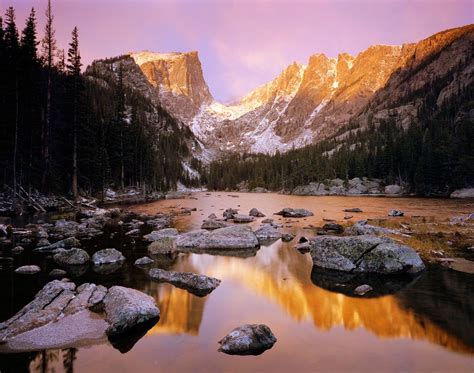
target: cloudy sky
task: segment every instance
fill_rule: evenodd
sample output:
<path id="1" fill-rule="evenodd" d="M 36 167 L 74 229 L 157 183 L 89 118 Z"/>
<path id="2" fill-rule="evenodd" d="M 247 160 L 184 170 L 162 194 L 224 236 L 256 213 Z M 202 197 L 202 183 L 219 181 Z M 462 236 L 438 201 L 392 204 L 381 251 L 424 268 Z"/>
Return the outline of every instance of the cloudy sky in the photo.
<path id="1" fill-rule="evenodd" d="M 442 30 L 471 23 L 474 18 L 473 1 L 468 0 L 230 0 L 52 0 L 58 44 L 66 49 L 72 28 L 77 25 L 79 29 L 81 50 L 85 65 L 95 59 L 123 54 L 132 51 L 148 50 L 162 52 L 198 50 L 205 77 L 215 98 L 227 102 L 243 95 L 252 89 L 272 79 L 292 61 L 306 63 L 310 54 L 321 53 L 333 57 L 342 52 L 356 54 L 373 44 L 398 44 L 416 41 Z M 21 28 L 31 7 L 35 7 L 42 31 L 47 0 L 0 0 L 2 14 L 7 6 L 12 5 L 17 11 L 17 22 Z"/>

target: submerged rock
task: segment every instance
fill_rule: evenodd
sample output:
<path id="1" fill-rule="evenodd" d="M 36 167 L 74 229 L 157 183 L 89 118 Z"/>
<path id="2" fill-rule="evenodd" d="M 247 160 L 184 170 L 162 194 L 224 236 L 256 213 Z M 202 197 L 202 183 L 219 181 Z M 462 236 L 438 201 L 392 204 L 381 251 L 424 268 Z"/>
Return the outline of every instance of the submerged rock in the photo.
<path id="1" fill-rule="evenodd" d="M 382 275 L 373 273 L 345 272 L 321 268 L 313 265 L 311 276 L 312 282 L 317 286 L 329 291 L 343 294 L 350 297 L 356 297 L 373 298 L 393 294 L 407 287 L 419 278 L 421 274 Z M 362 283 L 364 287 L 356 291 L 361 285 Z M 367 285 L 373 290 L 368 291 Z M 362 289 L 367 291 L 362 293 Z"/>
<path id="2" fill-rule="evenodd" d="M 425 268 L 423 262 L 417 253 L 412 249 L 407 246 L 401 245 L 387 238 L 382 238 L 375 236 L 365 235 L 367 236 L 354 236 L 342 237 L 330 236 L 316 237 L 310 241 L 312 259 L 314 265 L 322 268 L 331 269 L 348 272 L 368 272 L 384 274 L 417 273 Z"/>
<path id="3" fill-rule="evenodd" d="M 292 208 L 284 208 L 284 209 L 274 214 L 276 215 L 280 215 L 284 217 L 289 217 L 293 218 L 300 217 L 306 217 L 315 215 L 310 211 L 305 209 L 300 208 L 296 209 Z"/>
<path id="4" fill-rule="evenodd" d="M 15 273 L 20 274 L 35 274 L 40 272 L 41 270 L 39 266 L 35 265 L 26 265 L 20 267 L 15 270 Z"/>
<path id="5" fill-rule="evenodd" d="M 82 265 L 88 262 L 90 258 L 89 254 L 85 251 L 81 249 L 77 248 L 73 248 L 68 250 L 63 249 L 59 249 L 53 257 L 54 261 L 58 264 L 62 266 L 77 265 Z"/>
<path id="6" fill-rule="evenodd" d="M 393 209 L 388 212 L 388 216 L 395 217 L 400 217 L 404 216 L 404 212 L 403 212 L 399 210 Z"/>
<path id="7" fill-rule="evenodd" d="M 121 252 L 117 250 L 114 248 L 108 248 L 106 249 L 100 250 L 93 254 L 92 259 L 92 260 L 95 266 L 100 265 L 116 263 L 125 261 L 126 259 Z"/>
<path id="8" fill-rule="evenodd" d="M 288 233 L 284 233 L 281 238 L 283 242 L 289 242 L 291 241 L 296 237 L 292 234 Z"/>
<path id="9" fill-rule="evenodd" d="M 134 262 L 135 265 L 140 266 L 152 264 L 154 261 L 154 260 L 146 256 L 143 257 L 138 259 Z"/>
<path id="10" fill-rule="evenodd" d="M 328 231 L 330 231 L 336 233 L 341 233 L 344 231 L 344 227 L 342 225 L 332 222 L 324 224 L 323 229 L 323 230 Z"/>
<path id="11" fill-rule="evenodd" d="M 38 247 L 34 249 L 34 251 L 45 252 L 53 252 L 58 249 L 68 249 L 81 246 L 80 242 L 77 238 L 73 237 L 69 237 L 64 239 L 47 246 Z"/>
<path id="12" fill-rule="evenodd" d="M 242 355 L 258 355 L 271 348 L 275 344 L 277 340 L 268 326 L 261 324 L 247 324 L 234 329 L 217 343 L 221 344 L 219 351 L 229 354 Z"/>
<path id="13" fill-rule="evenodd" d="M 24 250 L 25 249 L 21 246 L 17 246 L 11 250 L 11 253 L 15 255 L 21 254 Z"/>
<path id="14" fill-rule="evenodd" d="M 368 220 L 362 220 L 357 222 L 346 230 L 346 233 L 353 235 L 362 235 L 385 234 L 395 234 L 399 233 L 399 231 L 391 229 L 381 227 L 368 224 Z"/>
<path id="15" fill-rule="evenodd" d="M 54 278 L 59 278 L 63 277 L 67 275 L 67 272 L 65 270 L 59 269 L 54 269 L 49 272 L 48 276 Z"/>
<path id="16" fill-rule="evenodd" d="M 358 208 L 347 208 L 343 210 L 344 212 L 357 213 L 362 213 L 363 211 L 362 209 Z"/>
<path id="17" fill-rule="evenodd" d="M 137 290 L 119 286 L 113 286 L 108 291 L 103 300 L 106 317 L 106 321 L 110 324 L 106 331 L 108 338 L 114 338 L 119 337 L 125 333 L 129 333 L 142 324 L 152 322 L 156 323 L 159 319 L 160 313 L 159 309 L 156 304 L 154 298 Z"/>
<path id="18" fill-rule="evenodd" d="M 258 217 L 265 217 L 265 214 L 264 214 L 256 208 L 252 208 L 249 212 L 249 216 Z"/>
<path id="19" fill-rule="evenodd" d="M 209 249 L 220 249 L 224 250 L 241 249 L 253 249 L 259 245 L 257 238 L 249 227 L 240 225 L 235 225 L 218 229 L 211 231 L 203 230 L 199 230 L 186 233 L 179 236 L 176 241 L 176 245 L 180 250 L 188 248 Z"/>
<path id="20" fill-rule="evenodd" d="M 177 272 L 154 268 L 149 271 L 149 275 L 152 280 L 159 282 L 167 282 L 177 287 L 185 289 L 198 296 L 203 296 L 207 295 L 220 285 L 221 280 L 203 275 L 199 275 L 187 272 Z"/>

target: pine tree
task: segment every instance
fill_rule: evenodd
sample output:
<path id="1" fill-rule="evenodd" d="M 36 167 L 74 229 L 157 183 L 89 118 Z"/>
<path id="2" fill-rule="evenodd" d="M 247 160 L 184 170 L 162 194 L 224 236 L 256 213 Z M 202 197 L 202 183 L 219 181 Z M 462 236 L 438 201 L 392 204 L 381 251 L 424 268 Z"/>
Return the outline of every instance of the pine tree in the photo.
<path id="1" fill-rule="evenodd" d="M 77 137 L 78 133 L 78 110 L 80 89 L 81 69 L 82 64 L 79 49 L 78 30 L 76 26 L 72 32 L 72 40 L 68 47 L 67 72 L 71 80 L 70 94 L 72 109 L 71 107 L 73 141 L 72 148 L 72 193 L 75 201 L 77 200 L 78 192 L 78 169 L 77 165 L 78 141 Z"/>
<path id="2" fill-rule="evenodd" d="M 43 53 L 43 58 L 46 69 L 47 92 L 46 95 L 46 106 L 45 119 L 42 134 L 42 156 L 44 160 L 42 183 L 41 182 L 43 191 L 47 190 L 47 180 L 49 176 L 50 168 L 50 153 L 49 148 L 51 120 L 52 83 L 52 71 L 54 63 L 54 57 L 56 46 L 55 32 L 53 26 L 54 17 L 52 13 L 51 0 L 48 0 L 48 4 L 46 12 L 46 22 L 43 41 L 42 39 Z"/>

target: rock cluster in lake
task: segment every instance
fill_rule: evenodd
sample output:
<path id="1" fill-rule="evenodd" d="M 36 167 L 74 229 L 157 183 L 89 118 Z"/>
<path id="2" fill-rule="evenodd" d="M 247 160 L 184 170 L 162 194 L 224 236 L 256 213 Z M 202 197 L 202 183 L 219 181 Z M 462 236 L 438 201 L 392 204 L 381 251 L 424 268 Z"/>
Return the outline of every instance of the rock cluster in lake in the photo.
<path id="1" fill-rule="evenodd" d="M 338 179 L 327 180 L 323 182 L 312 182 L 306 185 L 298 186 L 291 191 L 291 194 L 298 195 L 310 195 L 314 196 L 331 195 L 376 195 L 380 194 L 393 195 L 400 195 L 404 194 L 404 189 L 399 185 L 384 185 L 381 179 L 369 179 L 365 177 L 361 178 L 356 177 L 345 182 L 343 179 Z"/>
<path id="2" fill-rule="evenodd" d="M 65 279 L 48 282 L 37 294 L 34 299 L 11 318 L 0 324 L 0 350 L 9 351 L 39 350 L 53 348 L 63 348 L 77 345 L 94 340 L 101 340 L 105 335 L 109 338 L 114 346 L 124 352 L 135 343 L 137 330 L 142 334 L 158 321 L 160 313 L 153 298 L 139 291 L 119 286 L 114 286 L 107 290 L 104 286 L 86 283 L 78 287 L 73 283 Z"/>

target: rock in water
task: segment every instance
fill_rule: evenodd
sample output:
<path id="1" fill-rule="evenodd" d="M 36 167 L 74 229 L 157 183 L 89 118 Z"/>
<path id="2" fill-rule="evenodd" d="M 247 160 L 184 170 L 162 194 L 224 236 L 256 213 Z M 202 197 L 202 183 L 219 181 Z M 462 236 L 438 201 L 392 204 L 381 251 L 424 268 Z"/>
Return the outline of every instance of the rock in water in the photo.
<path id="1" fill-rule="evenodd" d="M 275 213 L 276 215 L 280 215 L 284 217 L 296 218 L 297 217 L 306 217 L 315 215 L 310 211 L 305 209 L 300 208 L 298 209 L 289 208 L 285 208 L 279 212 Z"/>
<path id="2" fill-rule="evenodd" d="M 332 222 L 324 224 L 323 229 L 323 230 L 330 231 L 337 233 L 341 233 L 344 231 L 344 227 L 342 225 Z"/>
<path id="3" fill-rule="evenodd" d="M 162 238 L 156 240 L 149 245 L 148 248 L 148 253 L 151 255 L 166 254 L 170 254 L 175 252 L 176 251 L 176 247 L 175 242 L 177 237 L 160 237 Z"/>
<path id="4" fill-rule="evenodd" d="M 342 211 L 346 212 L 357 213 L 362 213 L 363 211 L 362 209 L 358 208 L 347 208 Z"/>
<path id="5" fill-rule="evenodd" d="M 67 272 L 61 269 L 54 269 L 50 271 L 48 276 L 54 278 L 59 278 L 63 277 L 67 275 Z"/>
<path id="6" fill-rule="evenodd" d="M 361 285 L 355 288 L 354 293 L 358 295 L 363 295 L 370 291 L 374 290 L 373 289 L 370 285 L 364 284 L 365 285 Z"/>
<path id="7" fill-rule="evenodd" d="M 234 225 L 228 227 L 217 229 L 210 232 L 205 230 L 199 230 L 190 232 L 180 235 L 176 241 L 176 245 L 180 250 L 188 248 L 205 249 L 220 249 L 224 250 L 241 249 L 253 249 L 259 245 L 257 238 L 250 228 L 248 226 Z"/>
<path id="8" fill-rule="evenodd" d="M 425 268 L 423 262 L 417 253 L 412 249 L 406 246 L 396 243 L 390 239 L 367 235 L 365 236 L 356 236 L 340 237 L 330 236 L 316 237 L 310 241 L 312 259 L 314 265 L 322 268 L 331 269 L 348 272 L 361 272 L 385 274 L 417 273 Z"/>
<path id="9" fill-rule="evenodd" d="M 207 219 L 205 220 L 204 220 L 202 226 L 201 224 L 201 229 L 212 230 L 218 229 L 221 228 L 228 226 L 228 225 L 225 221 L 213 219 Z"/>
<path id="10" fill-rule="evenodd" d="M 41 270 L 39 266 L 35 265 L 25 265 L 27 266 L 22 266 L 16 269 L 15 272 L 15 273 L 20 274 L 35 274 L 40 272 Z"/>
<path id="11" fill-rule="evenodd" d="M 231 208 L 227 208 L 223 213 L 223 217 L 226 219 L 233 219 L 234 215 L 238 214 L 238 210 Z"/>
<path id="12" fill-rule="evenodd" d="M 207 295 L 220 285 L 221 280 L 203 275 L 198 275 L 193 273 L 168 271 L 155 268 L 149 271 L 149 275 L 152 280 L 159 282 L 166 282 L 178 287 L 185 289 L 198 296 L 203 296 Z"/>
<path id="13" fill-rule="evenodd" d="M 395 217 L 400 217 L 404 216 L 404 212 L 403 212 L 399 210 L 393 209 L 389 211 L 388 216 Z"/>
<path id="14" fill-rule="evenodd" d="M 62 266 L 77 265 L 82 265 L 88 262 L 90 258 L 87 252 L 81 249 L 77 248 L 73 248 L 68 250 L 63 249 L 59 249 L 53 257 L 54 261 L 58 264 Z"/>
<path id="15" fill-rule="evenodd" d="M 293 234 L 289 233 L 285 233 L 283 234 L 282 235 L 282 241 L 284 242 L 288 242 L 292 241 L 295 237 Z"/>
<path id="16" fill-rule="evenodd" d="M 234 223 L 249 223 L 254 221 L 256 219 L 252 216 L 251 216 L 240 214 L 234 214 L 232 220 L 233 218 Z"/>
<path id="17" fill-rule="evenodd" d="M 68 238 L 58 241 L 50 245 L 35 248 L 34 251 L 45 252 L 53 252 L 57 249 L 68 249 L 81 246 L 81 244 L 79 240 L 74 237 L 68 237 Z"/>
<path id="18" fill-rule="evenodd" d="M 108 338 L 115 338 L 132 331 L 144 324 L 151 322 L 157 322 L 160 316 L 160 312 L 153 298 L 137 290 L 118 286 L 112 286 L 108 291 L 103 300 L 106 316 L 106 320 L 110 325 L 106 331 Z"/>
<path id="19" fill-rule="evenodd" d="M 154 262 L 154 260 L 146 256 L 143 257 L 138 259 L 137 259 L 134 264 L 138 266 L 148 265 Z"/>
<path id="20" fill-rule="evenodd" d="M 258 217 L 265 217 L 265 214 L 264 214 L 256 208 L 252 208 L 249 212 L 249 216 Z"/>
<path id="21" fill-rule="evenodd" d="M 100 250 L 93 254 L 92 259 L 94 265 L 99 265 L 116 263 L 125 261 L 126 259 L 121 252 L 113 248 L 108 248 L 106 249 Z"/>
<path id="22" fill-rule="evenodd" d="M 149 241 L 157 241 L 163 238 L 168 238 L 177 237 L 179 233 L 177 229 L 173 228 L 167 228 L 159 230 L 153 231 L 149 234 L 145 235 L 144 238 L 145 239 Z"/>
<path id="23" fill-rule="evenodd" d="M 465 189 L 460 189 L 456 190 L 451 193 L 450 198 L 474 198 L 474 188 L 463 188 Z"/>
<path id="24" fill-rule="evenodd" d="M 269 224 L 265 224 L 258 229 L 254 232 L 256 236 L 259 240 L 274 240 L 278 239 L 282 237 L 282 233 L 280 232 L 271 225 Z"/>
<path id="25" fill-rule="evenodd" d="M 261 324 L 247 324 L 234 329 L 222 339 L 218 343 L 221 345 L 219 351 L 229 354 L 242 355 L 258 355 L 271 348 L 275 344 L 277 340 L 268 326 Z"/>

